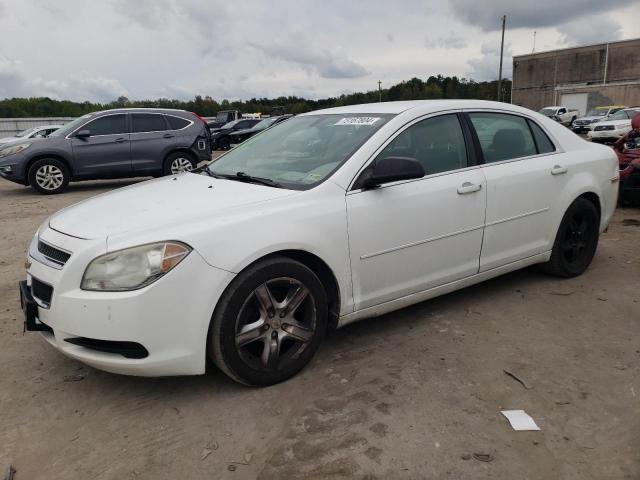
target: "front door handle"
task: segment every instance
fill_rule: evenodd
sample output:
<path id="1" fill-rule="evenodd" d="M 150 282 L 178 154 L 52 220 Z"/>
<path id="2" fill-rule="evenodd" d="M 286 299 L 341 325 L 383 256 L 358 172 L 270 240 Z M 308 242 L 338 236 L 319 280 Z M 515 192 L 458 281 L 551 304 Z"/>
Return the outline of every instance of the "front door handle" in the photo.
<path id="1" fill-rule="evenodd" d="M 114 141 L 117 143 L 121 143 L 126 141 L 126 139 L 124 138 L 118 138 Z"/>
<path id="2" fill-rule="evenodd" d="M 173 138 L 174 136 L 173 134 L 167 133 L 168 134 L 164 134 L 163 137 L 163 138 L 167 139 L 169 138 Z"/>
<path id="3" fill-rule="evenodd" d="M 469 182 L 465 182 L 460 186 L 458 187 L 457 192 L 457 193 L 461 195 L 473 193 L 481 190 L 482 186 L 481 184 L 476 184 Z"/>
<path id="4" fill-rule="evenodd" d="M 551 170 L 551 174 L 554 175 L 559 175 L 564 174 L 568 172 L 568 168 L 560 165 L 555 165 Z"/>

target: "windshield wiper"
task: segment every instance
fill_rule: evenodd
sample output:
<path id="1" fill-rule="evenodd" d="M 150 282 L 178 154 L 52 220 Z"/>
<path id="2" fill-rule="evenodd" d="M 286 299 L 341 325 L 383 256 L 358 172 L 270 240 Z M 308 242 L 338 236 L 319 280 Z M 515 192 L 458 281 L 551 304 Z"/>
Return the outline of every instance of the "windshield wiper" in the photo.
<path id="1" fill-rule="evenodd" d="M 215 174 L 211 172 L 212 175 L 221 178 L 249 183 L 253 183 L 272 187 L 279 188 L 285 188 L 282 184 L 270 179 L 261 177 L 257 177 L 249 175 L 244 172 L 238 172 L 234 175 L 224 174 Z"/>

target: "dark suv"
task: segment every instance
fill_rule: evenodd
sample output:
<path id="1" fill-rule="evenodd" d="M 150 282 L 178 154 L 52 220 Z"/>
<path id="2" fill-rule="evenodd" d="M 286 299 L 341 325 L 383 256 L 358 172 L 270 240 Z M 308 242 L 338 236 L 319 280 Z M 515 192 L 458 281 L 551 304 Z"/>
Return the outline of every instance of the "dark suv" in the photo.
<path id="1" fill-rule="evenodd" d="M 204 120 L 195 114 L 180 110 L 148 109 L 141 108 L 108 110 L 85 115 L 69 123 L 45 138 L 37 138 L 0 147 L 0 176 L 20 184 L 29 185 L 41 193 L 50 194 L 62 192 L 71 180 L 105 179 L 166 175 L 194 169 L 199 161 L 211 159 L 211 150 L 209 130 Z"/>

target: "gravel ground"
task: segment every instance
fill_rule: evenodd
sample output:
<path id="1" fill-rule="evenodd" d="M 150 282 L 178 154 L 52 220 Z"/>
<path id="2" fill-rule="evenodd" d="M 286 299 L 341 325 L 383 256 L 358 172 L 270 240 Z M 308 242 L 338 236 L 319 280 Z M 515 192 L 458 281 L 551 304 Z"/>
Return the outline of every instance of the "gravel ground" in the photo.
<path id="1" fill-rule="evenodd" d="M 15 479 L 215 479 L 344 478 L 415 479 L 419 478 L 594 479 L 640 478 L 640 304 L 640 210 L 618 209 L 590 269 L 580 278 L 560 281 L 529 269 L 331 333 L 314 361 L 297 378 L 267 389 L 251 389 L 236 384 L 212 367 L 205 376 L 155 379 L 118 376 L 98 371 L 61 356 L 34 333 L 23 334 L 17 284 L 24 276 L 25 248 L 38 225 L 51 213 L 71 203 L 133 182 L 125 181 L 73 183 L 67 193 L 49 198 L 3 180 L 0 185 L 0 434 L 0 477 L 11 463 L 17 471 Z M 500 414 L 501 409 L 525 409 L 541 428 L 540 432 L 515 432 Z M 525 381 L 528 389 L 504 373 L 506 369 Z"/>

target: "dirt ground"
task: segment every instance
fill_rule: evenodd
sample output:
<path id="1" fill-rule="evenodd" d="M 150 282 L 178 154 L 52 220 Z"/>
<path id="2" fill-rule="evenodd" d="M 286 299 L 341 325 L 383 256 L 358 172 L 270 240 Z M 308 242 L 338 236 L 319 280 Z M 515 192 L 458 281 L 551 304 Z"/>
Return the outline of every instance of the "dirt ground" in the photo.
<path id="1" fill-rule="evenodd" d="M 155 379 L 118 376 L 94 370 L 59 354 L 34 333 L 23 334 L 17 283 L 24 278 L 25 250 L 36 228 L 49 214 L 72 203 L 132 182 L 89 182 L 72 185 L 66 194 L 43 197 L 24 187 L 0 181 L 0 477 L 11 463 L 17 471 L 15 479 L 269 479 L 292 478 L 442 479 L 483 478 L 508 479 L 640 479 L 640 209 L 618 209 L 608 232 L 603 235 L 594 263 L 584 276 L 569 280 L 551 278 L 529 269 L 331 333 L 313 362 L 296 378 L 271 388 L 253 389 L 238 385 L 213 368 L 205 376 Z M 539 432 L 515 432 L 500 413 L 500 409 L 525 409 L 541 428 Z M 503 372 L 508 369 L 526 382 L 528 389 Z M 474 458 L 474 454 L 490 454 L 488 463 Z"/>

